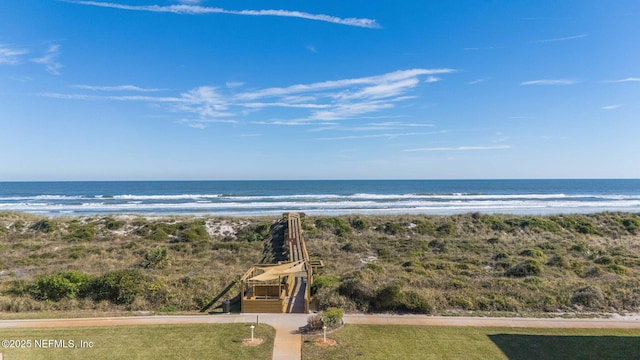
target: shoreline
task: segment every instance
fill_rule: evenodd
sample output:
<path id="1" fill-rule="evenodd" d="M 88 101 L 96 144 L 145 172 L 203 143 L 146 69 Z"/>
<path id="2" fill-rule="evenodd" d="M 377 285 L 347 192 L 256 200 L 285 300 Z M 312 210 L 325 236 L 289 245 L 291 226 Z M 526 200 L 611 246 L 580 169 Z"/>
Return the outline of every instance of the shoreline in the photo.
<path id="1" fill-rule="evenodd" d="M 370 211 L 356 211 L 342 212 L 318 210 L 314 211 L 293 210 L 284 208 L 280 210 L 275 210 L 271 212 L 264 212 L 252 213 L 248 212 L 238 213 L 202 213 L 198 212 L 190 213 L 181 212 L 177 213 L 139 212 L 111 212 L 79 213 L 71 212 L 55 214 L 12 210 L 0 210 L 0 214 L 12 214 L 39 217 L 44 217 L 53 219 L 78 218 L 112 217 L 126 219 L 141 217 L 148 219 L 181 218 L 225 218 L 241 220 L 244 218 L 249 219 L 276 218 L 287 212 L 298 213 L 303 213 L 311 217 L 382 217 L 387 216 L 391 217 L 414 216 L 439 217 L 472 215 L 476 214 L 494 216 L 541 217 L 564 216 L 577 216 L 581 215 L 590 216 L 604 214 L 626 214 L 635 215 L 640 214 L 640 209 L 636 211 L 631 211 L 627 209 L 619 209 L 603 210 L 599 209 L 579 211 L 554 211 L 550 209 L 545 212 L 513 211 L 509 212 L 473 211 L 437 212 L 413 211 L 401 211 L 387 212 L 374 210 Z"/>

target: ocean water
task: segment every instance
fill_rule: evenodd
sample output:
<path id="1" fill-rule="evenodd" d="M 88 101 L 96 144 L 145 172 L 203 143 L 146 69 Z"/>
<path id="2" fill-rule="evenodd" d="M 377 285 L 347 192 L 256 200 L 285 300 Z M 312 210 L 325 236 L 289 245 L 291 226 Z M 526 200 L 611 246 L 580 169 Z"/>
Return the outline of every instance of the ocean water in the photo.
<path id="1" fill-rule="evenodd" d="M 162 215 L 273 216 L 286 212 L 304 212 L 310 215 L 367 214 L 450 214 L 474 212 L 487 213 L 532 214 L 589 213 L 609 211 L 640 212 L 640 179 L 618 180 L 386 180 L 308 181 L 147 181 L 125 182 L 0 182 L 0 211 L 13 211 L 51 216 L 77 216 L 119 214 Z"/>

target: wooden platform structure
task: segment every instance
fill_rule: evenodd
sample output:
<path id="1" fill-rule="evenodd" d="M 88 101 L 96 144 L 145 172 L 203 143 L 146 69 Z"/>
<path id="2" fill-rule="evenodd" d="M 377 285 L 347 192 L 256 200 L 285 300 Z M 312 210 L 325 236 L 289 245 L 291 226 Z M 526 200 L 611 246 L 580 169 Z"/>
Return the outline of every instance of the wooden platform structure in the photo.
<path id="1" fill-rule="evenodd" d="M 310 286 L 313 280 L 313 268 L 306 247 L 302 230 L 301 219 L 305 214 L 297 213 L 284 213 L 283 218 L 287 223 L 284 240 L 289 249 L 289 260 L 278 264 L 260 264 L 252 266 L 241 279 L 241 312 L 246 313 L 309 313 Z"/>

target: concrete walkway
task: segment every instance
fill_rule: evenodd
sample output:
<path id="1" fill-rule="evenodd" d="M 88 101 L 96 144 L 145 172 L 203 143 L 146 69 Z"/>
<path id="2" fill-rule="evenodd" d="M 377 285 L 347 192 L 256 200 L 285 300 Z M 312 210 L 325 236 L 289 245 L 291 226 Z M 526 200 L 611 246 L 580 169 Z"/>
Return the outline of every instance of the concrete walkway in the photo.
<path id="1" fill-rule="evenodd" d="M 261 314 L 259 317 L 261 322 L 268 324 L 274 327 L 276 331 L 274 342 L 273 356 L 271 357 L 275 360 L 301 360 L 302 335 L 298 332 L 300 328 L 307 324 L 307 319 L 312 315 L 306 314 Z"/>

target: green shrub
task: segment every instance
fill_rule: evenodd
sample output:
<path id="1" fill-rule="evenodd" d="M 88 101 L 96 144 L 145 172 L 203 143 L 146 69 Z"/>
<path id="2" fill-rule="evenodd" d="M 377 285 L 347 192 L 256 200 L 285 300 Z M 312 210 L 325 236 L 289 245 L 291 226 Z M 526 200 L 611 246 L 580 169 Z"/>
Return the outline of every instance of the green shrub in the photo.
<path id="1" fill-rule="evenodd" d="M 538 261 L 533 259 L 528 260 L 524 261 L 517 264 L 511 268 L 507 270 L 506 275 L 513 277 L 517 277 L 536 276 L 541 274 L 542 270 L 542 265 Z"/>
<path id="2" fill-rule="evenodd" d="M 176 242 L 195 242 L 203 240 L 207 240 L 209 237 L 208 233 L 204 224 L 194 222 L 194 223 L 187 225 L 182 226 L 182 230 L 179 233 L 177 237 Z"/>
<path id="3" fill-rule="evenodd" d="M 86 257 L 89 253 L 87 249 L 84 245 L 75 245 L 77 246 L 72 246 L 69 250 L 69 252 L 68 257 L 72 259 L 77 259 Z"/>
<path id="4" fill-rule="evenodd" d="M 335 328 L 341 324 L 344 313 L 343 309 L 339 308 L 331 307 L 322 313 L 322 318 L 324 325 L 328 328 Z"/>
<path id="5" fill-rule="evenodd" d="M 338 293 L 343 296 L 344 296 L 353 302 L 360 311 L 369 311 L 370 301 L 374 295 L 374 291 L 369 284 L 364 282 L 357 273 L 343 280 L 342 280 L 338 288 Z"/>
<path id="6" fill-rule="evenodd" d="M 585 243 L 581 242 L 578 243 L 571 246 L 570 250 L 578 252 L 584 252 L 588 251 L 588 247 Z"/>
<path id="7" fill-rule="evenodd" d="M 342 251 L 349 252 L 359 252 L 363 250 L 363 248 L 356 243 L 351 241 L 349 242 L 348 242 L 340 248 Z"/>
<path id="8" fill-rule="evenodd" d="M 462 281 L 457 279 L 451 279 L 444 284 L 444 288 L 448 290 L 457 289 L 461 289 L 465 287 L 466 286 L 465 282 Z"/>
<path id="9" fill-rule="evenodd" d="M 567 268 L 569 267 L 568 263 L 562 255 L 558 254 L 553 254 L 547 263 L 547 265 L 556 267 L 561 268 Z"/>
<path id="10" fill-rule="evenodd" d="M 561 226 L 568 230 L 574 231 L 581 234 L 586 234 L 599 235 L 600 231 L 594 226 L 594 224 L 585 217 L 571 216 L 561 216 L 552 218 Z"/>
<path id="11" fill-rule="evenodd" d="M 605 303 L 605 299 L 604 295 L 602 291 L 599 287 L 595 286 L 587 286 L 580 289 L 573 294 L 571 298 L 571 303 L 575 305 L 585 306 L 585 307 L 593 309 L 602 307 Z"/>
<path id="12" fill-rule="evenodd" d="M 625 275 L 629 273 L 629 269 L 625 266 L 617 264 L 613 264 L 608 267 L 612 272 L 613 272 L 619 275 Z"/>
<path id="13" fill-rule="evenodd" d="M 436 231 L 438 236 L 451 236 L 455 235 L 456 232 L 455 227 L 452 223 L 445 223 L 437 227 Z"/>
<path id="14" fill-rule="evenodd" d="M 600 257 L 595 259 L 594 262 L 598 264 L 605 265 L 609 265 L 614 263 L 614 261 L 611 257 L 607 256 L 602 256 Z"/>
<path id="15" fill-rule="evenodd" d="M 169 248 L 174 251 L 182 253 L 190 253 L 191 251 L 191 247 L 184 243 L 176 243 L 171 245 L 170 244 Z M 214 246 L 216 245 L 223 245 L 221 244 L 215 244 L 212 246 L 212 250 L 216 250 L 218 249 Z"/>
<path id="16" fill-rule="evenodd" d="M 347 221 L 341 218 L 337 217 L 324 217 L 316 220 L 315 223 L 316 227 L 320 229 L 330 231 L 334 234 L 338 236 L 342 236 L 348 234 L 353 230 Z"/>
<path id="17" fill-rule="evenodd" d="M 310 290 L 312 295 L 316 294 L 319 289 L 327 287 L 335 286 L 339 284 L 339 281 L 337 277 L 333 275 L 326 275 L 324 276 L 315 276 L 312 284 Z"/>
<path id="18" fill-rule="evenodd" d="M 575 228 L 578 233 L 585 234 L 589 234 L 598 235 L 601 233 L 600 232 L 593 224 L 589 222 L 584 221 L 579 223 L 578 223 Z"/>
<path id="19" fill-rule="evenodd" d="M 377 256 L 382 258 L 390 256 L 390 250 L 387 248 L 379 248 L 377 249 L 376 250 Z"/>
<path id="20" fill-rule="evenodd" d="M 143 294 L 149 281 L 145 275 L 139 271 L 134 269 L 119 270 L 108 272 L 103 275 L 93 279 L 88 285 L 89 295 L 96 301 L 101 301 L 106 300 L 116 304 L 123 304 L 128 305 L 132 303 L 138 295 Z"/>
<path id="21" fill-rule="evenodd" d="M 151 239 L 157 242 L 159 242 L 167 240 L 169 236 L 168 235 L 162 228 L 157 228 L 151 232 Z"/>
<path id="22" fill-rule="evenodd" d="M 429 242 L 427 246 L 433 251 L 437 253 L 441 253 L 446 252 L 446 247 L 447 247 L 445 242 L 440 240 L 433 240 Z"/>
<path id="23" fill-rule="evenodd" d="M 431 222 L 427 220 L 422 220 L 417 222 L 414 231 L 419 234 L 426 235 L 434 235 L 436 231 L 435 225 Z"/>
<path id="24" fill-rule="evenodd" d="M 170 264 L 169 254 L 167 248 L 163 247 L 158 247 L 150 250 L 146 253 L 142 265 L 144 268 L 157 269 L 162 269 L 166 267 Z"/>
<path id="25" fill-rule="evenodd" d="M 9 282 L 9 287 L 5 294 L 9 295 L 18 296 L 22 296 L 29 295 L 33 289 L 33 284 L 29 284 L 26 280 L 14 280 Z"/>
<path id="26" fill-rule="evenodd" d="M 525 249 L 518 255 L 522 256 L 526 256 L 531 257 L 535 259 L 543 259 L 546 257 L 544 253 L 540 250 L 534 249 Z"/>
<path id="27" fill-rule="evenodd" d="M 523 221 L 521 225 L 530 229 L 535 230 L 555 233 L 560 231 L 558 224 L 552 221 L 545 218 L 538 217 L 534 217 Z"/>
<path id="28" fill-rule="evenodd" d="M 237 231 L 236 238 L 239 241 L 253 242 L 258 241 L 262 241 L 269 236 L 270 226 L 267 224 L 259 224 L 254 226 L 247 226 Z"/>
<path id="29" fill-rule="evenodd" d="M 380 273 L 384 271 L 383 266 L 375 262 L 370 262 L 366 264 L 365 263 L 364 269 L 372 271 L 376 273 Z"/>
<path id="30" fill-rule="evenodd" d="M 629 233 L 636 235 L 640 233 L 640 219 L 636 218 L 626 218 L 621 221 L 622 224 Z"/>
<path id="31" fill-rule="evenodd" d="M 371 300 L 371 305 L 373 310 L 380 311 L 393 311 L 400 310 L 403 304 L 402 283 L 396 281 L 380 289 Z"/>
<path id="32" fill-rule="evenodd" d="M 372 310 L 379 311 L 393 311 L 415 313 L 429 313 L 432 311 L 432 307 L 421 295 L 414 291 L 404 291 L 402 283 L 399 281 L 395 281 L 378 290 L 370 300 L 370 306 Z"/>
<path id="33" fill-rule="evenodd" d="M 404 308 L 405 306 L 406 311 L 414 313 L 425 314 L 429 314 L 433 312 L 433 308 L 431 304 L 422 296 L 416 292 L 412 291 L 405 292 L 405 297 L 404 301 L 405 303 Z"/>
<path id="34" fill-rule="evenodd" d="M 165 306 L 168 301 L 170 296 L 170 292 L 168 287 L 166 283 L 160 280 L 155 280 L 148 285 L 146 290 L 145 297 L 147 301 L 157 307 Z"/>
<path id="35" fill-rule="evenodd" d="M 245 247 L 242 243 L 230 242 L 224 242 L 220 243 L 215 243 L 211 245 L 211 249 L 213 250 L 217 250 L 224 249 L 231 251 L 236 252 Z"/>
<path id="36" fill-rule="evenodd" d="M 351 220 L 350 223 L 353 228 L 360 231 L 367 229 L 370 225 L 370 224 L 367 220 L 363 218 L 358 217 Z"/>
<path id="37" fill-rule="evenodd" d="M 69 227 L 69 232 L 66 237 L 66 240 L 72 242 L 83 242 L 90 241 L 94 239 L 96 235 L 95 227 L 91 224 L 81 225 L 77 223 L 72 222 Z"/>
<path id="38" fill-rule="evenodd" d="M 464 310 L 469 310 L 473 309 L 474 305 L 472 300 L 465 296 L 453 296 L 449 298 L 448 303 L 450 307 L 455 308 L 460 308 Z"/>
<path id="39" fill-rule="evenodd" d="M 391 235 L 400 235 L 406 233 L 407 229 L 404 225 L 399 223 L 393 222 L 387 222 L 383 225 L 378 227 L 377 230 L 385 233 Z"/>
<path id="40" fill-rule="evenodd" d="M 116 220 L 115 218 L 111 217 L 105 217 L 104 220 L 105 228 L 113 231 L 118 230 L 123 227 L 125 223 L 124 221 Z"/>
<path id="41" fill-rule="evenodd" d="M 495 215 L 485 215 L 480 217 L 481 221 L 489 226 L 491 230 L 496 231 L 506 231 L 510 229 L 510 225 L 505 222 L 501 219 L 499 218 Z"/>
<path id="42" fill-rule="evenodd" d="M 556 245 L 548 241 L 547 241 L 537 244 L 536 245 L 537 248 L 544 250 L 554 250 L 558 247 Z"/>
<path id="43" fill-rule="evenodd" d="M 77 271 L 72 271 L 70 272 L 60 272 L 56 274 L 48 275 L 43 275 L 37 278 L 32 286 L 31 293 L 33 297 L 39 300 L 44 300 L 59 301 L 65 298 L 72 299 L 77 297 L 78 295 L 91 280 L 91 276 Z"/>
<path id="44" fill-rule="evenodd" d="M 57 223 L 50 219 L 42 219 L 34 224 L 29 228 L 32 230 L 37 231 L 45 233 L 49 233 L 56 230 L 57 228 Z"/>

